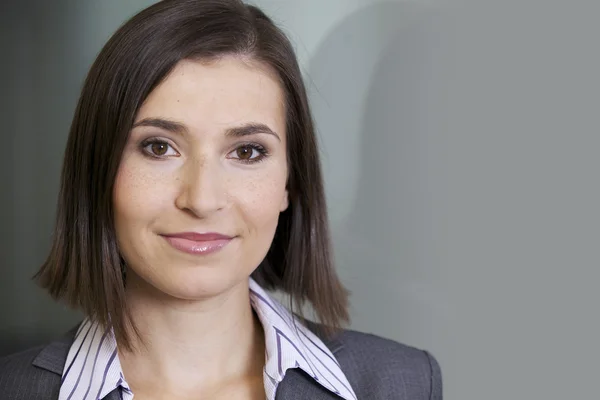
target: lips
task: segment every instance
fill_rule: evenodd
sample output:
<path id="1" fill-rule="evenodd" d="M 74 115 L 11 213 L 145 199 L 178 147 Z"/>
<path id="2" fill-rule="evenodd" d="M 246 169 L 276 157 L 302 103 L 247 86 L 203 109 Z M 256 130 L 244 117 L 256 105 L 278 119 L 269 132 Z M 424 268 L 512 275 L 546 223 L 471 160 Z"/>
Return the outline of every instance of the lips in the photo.
<path id="1" fill-rule="evenodd" d="M 162 235 L 169 244 L 174 248 L 185 253 L 196 255 L 205 255 L 217 252 L 231 242 L 235 238 L 230 236 L 218 233 L 207 233 L 183 232 L 179 233 Z"/>

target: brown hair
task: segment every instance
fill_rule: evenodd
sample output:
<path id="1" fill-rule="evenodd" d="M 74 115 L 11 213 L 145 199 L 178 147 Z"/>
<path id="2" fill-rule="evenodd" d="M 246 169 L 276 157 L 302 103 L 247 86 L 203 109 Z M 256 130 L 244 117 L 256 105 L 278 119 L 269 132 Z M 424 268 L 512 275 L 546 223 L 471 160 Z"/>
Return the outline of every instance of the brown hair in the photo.
<path id="1" fill-rule="evenodd" d="M 62 299 L 103 324 L 112 327 L 119 342 L 129 349 L 131 344 L 127 328 L 133 322 L 125 302 L 123 268 L 114 230 L 112 192 L 122 153 L 138 109 L 150 93 L 170 72 L 179 61 L 186 59 L 209 61 L 224 55 L 245 56 L 266 64 L 276 71 L 286 97 L 286 120 L 289 172 L 288 182 L 289 206 L 280 216 L 274 240 L 266 257 L 252 276 L 265 288 L 282 291 L 290 295 L 290 307 L 301 315 L 303 303 L 310 302 L 319 321 L 331 332 L 348 321 L 347 293 L 337 277 L 333 264 L 324 192 L 316 139 L 306 92 L 293 48 L 284 34 L 262 11 L 239 0 L 163 0 L 140 12 L 123 25 L 104 46 L 91 68 L 84 84 L 71 126 L 63 165 L 55 231 L 51 251 L 35 278 L 56 299 Z"/>

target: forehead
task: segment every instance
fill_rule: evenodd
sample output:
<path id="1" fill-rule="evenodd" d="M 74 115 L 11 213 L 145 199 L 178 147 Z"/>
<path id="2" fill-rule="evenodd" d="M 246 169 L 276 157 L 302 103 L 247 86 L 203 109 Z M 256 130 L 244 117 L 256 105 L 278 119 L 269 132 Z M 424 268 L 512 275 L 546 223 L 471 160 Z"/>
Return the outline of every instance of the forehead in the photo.
<path id="1" fill-rule="evenodd" d="M 224 127 L 250 122 L 258 122 L 267 124 L 274 130 L 282 133 L 285 126 L 285 117 L 284 96 L 277 75 L 268 65 L 234 56 L 228 56 L 209 62 L 186 60 L 179 62 L 163 82 L 157 86 L 144 102 L 136 117 L 136 121 L 150 117 L 162 117 L 179 121 L 192 128 L 205 129 Z"/>

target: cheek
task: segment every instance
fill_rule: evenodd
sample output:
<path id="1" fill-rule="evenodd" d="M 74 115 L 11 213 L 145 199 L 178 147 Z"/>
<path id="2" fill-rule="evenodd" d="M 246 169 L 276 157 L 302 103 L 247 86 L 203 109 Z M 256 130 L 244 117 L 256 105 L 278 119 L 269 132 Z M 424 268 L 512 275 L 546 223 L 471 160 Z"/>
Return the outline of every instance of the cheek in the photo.
<path id="1" fill-rule="evenodd" d="M 159 182 L 168 182 L 168 180 L 157 175 L 155 170 L 152 174 L 140 166 L 133 165 L 125 160 L 120 168 L 115 181 L 115 185 L 113 193 L 113 199 L 115 214 L 115 223 L 117 227 L 126 227 L 140 223 L 146 223 L 161 212 L 159 211 L 164 208 L 164 204 L 168 188 L 164 187 Z"/>
<path id="2" fill-rule="evenodd" d="M 274 227 L 277 223 L 280 212 L 282 200 L 285 194 L 285 189 L 286 179 L 284 174 L 276 173 L 267 173 L 260 176 L 253 177 L 249 179 L 242 185 L 237 186 L 240 189 L 235 191 L 235 201 L 238 205 L 250 229 L 261 229 L 264 227 Z"/>

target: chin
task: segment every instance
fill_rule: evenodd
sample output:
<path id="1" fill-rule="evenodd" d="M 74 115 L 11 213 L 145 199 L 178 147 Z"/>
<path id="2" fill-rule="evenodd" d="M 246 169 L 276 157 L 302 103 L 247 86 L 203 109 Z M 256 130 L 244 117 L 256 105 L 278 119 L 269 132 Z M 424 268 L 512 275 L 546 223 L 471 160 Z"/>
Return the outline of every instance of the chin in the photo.
<path id="1" fill-rule="evenodd" d="M 154 285 L 157 289 L 171 297 L 184 300 L 196 300 L 216 297 L 228 291 L 243 282 L 247 282 L 249 275 L 225 273 L 221 268 L 207 269 L 201 268 L 165 277 L 161 282 Z"/>

